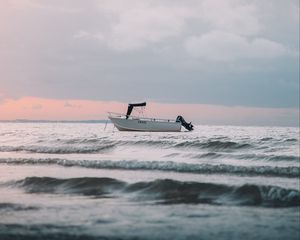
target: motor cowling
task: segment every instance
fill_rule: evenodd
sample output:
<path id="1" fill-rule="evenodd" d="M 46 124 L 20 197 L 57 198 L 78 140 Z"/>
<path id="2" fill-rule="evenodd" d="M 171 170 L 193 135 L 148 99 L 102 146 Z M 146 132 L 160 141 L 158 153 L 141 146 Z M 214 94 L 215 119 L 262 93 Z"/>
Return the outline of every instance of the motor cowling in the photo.
<path id="1" fill-rule="evenodd" d="M 189 131 L 195 130 L 194 129 L 194 127 L 190 121 L 190 123 L 186 122 L 184 118 L 183 117 L 179 115 L 176 119 L 176 122 L 181 122 L 181 125 L 187 129 Z"/>

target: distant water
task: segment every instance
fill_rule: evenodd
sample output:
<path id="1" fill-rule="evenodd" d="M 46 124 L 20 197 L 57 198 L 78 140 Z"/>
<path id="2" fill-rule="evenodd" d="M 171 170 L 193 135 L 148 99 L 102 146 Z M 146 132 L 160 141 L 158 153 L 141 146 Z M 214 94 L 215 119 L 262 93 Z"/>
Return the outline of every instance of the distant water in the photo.
<path id="1" fill-rule="evenodd" d="M 8 123 L 0 123 L 0 239 L 243 239 L 300 239 L 300 179 L 299 128 L 274 127 L 197 126 L 194 132 L 164 133 L 119 132 L 110 124 L 95 123 Z"/>

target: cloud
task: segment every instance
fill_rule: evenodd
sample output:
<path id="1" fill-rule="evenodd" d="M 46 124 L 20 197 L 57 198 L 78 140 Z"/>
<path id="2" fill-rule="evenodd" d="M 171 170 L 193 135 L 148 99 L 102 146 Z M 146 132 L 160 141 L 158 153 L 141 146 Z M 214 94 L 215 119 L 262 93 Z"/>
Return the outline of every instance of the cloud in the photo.
<path id="1" fill-rule="evenodd" d="M 76 13 L 74 14 L 81 12 L 82 8 L 77 7 L 74 7 L 74 1 L 70 2 L 66 1 L 57 1 L 59 2 L 52 1 L 46 2 L 42 2 L 35 0 L 21 0 L 23 1 L 15 0 L 10 0 L 7 5 L 13 8 L 23 10 L 27 8 L 27 9 L 44 10 L 42 11 L 58 12 L 64 14 L 71 14 Z M 72 3 L 71 8 L 69 3 Z"/>
<path id="2" fill-rule="evenodd" d="M 189 14 L 184 6 L 176 4 L 158 4 L 153 1 L 100 1 L 98 7 L 99 11 L 109 16 L 108 20 L 108 24 L 111 28 L 106 31 L 100 32 L 101 40 L 112 49 L 119 51 L 137 50 L 154 43 L 154 44 L 165 40 L 168 38 L 180 35 L 185 23 L 185 19 Z"/>
<path id="3" fill-rule="evenodd" d="M 67 99 L 85 99 L 130 101 L 134 99 L 149 99 L 166 102 L 279 107 L 298 107 L 299 70 L 297 54 L 299 47 L 299 0 L 286 1 L 234 0 L 166 0 L 162 1 L 152 0 L 85 0 L 54 0 L 50 1 L 28 0 L 20 1 L 14 0 L 1 2 L 0 15 L 1 38 L 0 43 L 0 91 L 5 91 L 7 97 L 18 98 L 24 96 L 64 99 L 63 105 Z M 62 108 L 67 112 L 76 108 Z"/>
<path id="4" fill-rule="evenodd" d="M 75 39 L 90 38 L 91 36 L 92 35 L 88 32 L 83 30 L 80 30 L 74 34 L 73 37 Z"/>
<path id="5" fill-rule="evenodd" d="M 184 5 L 181 1 L 168 1 L 160 2 L 151 0 L 141 1 L 134 0 L 132 1 L 110 0 L 102 0 L 97 2 L 98 9 L 99 13 L 107 16 L 107 29 L 102 29 L 96 34 L 102 36 L 99 40 L 113 50 L 122 51 L 138 50 L 150 45 L 165 41 L 170 38 L 181 37 L 186 27 L 187 22 L 193 21 L 200 25 L 209 25 L 210 28 L 242 35 L 253 35 L 258 33 L 262 27 L 258 19 L 256 8 L 255 4 L 244 3 L 234 0 L 225 0 L 221 1 L 213 0 L 196 1 L 192 0 L 186 1 Z"/>
<path id="6" fill-rule="evenodd" d="M 199 18 L 211 25 L 212 28 L 220 30 L 237 34 L 246 35 L 254 35 L 258 33 L 262 29 L 262 25 L 259 21 L 256 5 L 252 3 L 235 0 L 227 0 L 223 1 L 215 0 L 204 0 L 200 6 L 199 12 L 200 10 Z"/>
<path id="7" fill-rule="evenodd" d="M 249 39 L 245 37 L 231 33 L 219 31 L 211 31 L 211 32 L 204 34 L 200 36 L 193 36 L 188 38 L 185 43 L 185 47 L 188 53 L 192 56 L 196 58 L 206 59 L 216 61 L 231 61 L 239 59 L 250 59 L 255 58 L 266 59 L 270 59 L 286 55 L 294 54 L 288 49 L 279 43 L 263 38 L 259 38 Z"/>
<path id="8" fill-rule="evenodd" d="M 145 11 L 142 9 L 133 9 L 121 15 L 119 23 L 113 26 L 112 31 L 111 40 L 108 45 L 114 49 L 121 50 L 128 50 L 137 49 L 145 46 L 150 43 L 156 43 L 164 40 L 169 37 L 175 36 L 179 34 L 184 24 L 183 20 L 177 17 L 177 13 L 172 11 L 168 12 L 168 10 L 164 8 L 155 8 Z"/>
<path id="9" fill-rule="evenodd" d="M 285 46 L 271 39 L 264 37 L 262 33 L 267 27 L 261 20 L 262 8 L 265 5 L 254 2 L 249 2 L 234 0 L 205 0 L 201 1 L 189 0 L 185 2 L 177 1 L 163 1 L 146 0 L 142 1 L 134 0 L 130 1 L 114 0 L 95 0 L 97 16 L 100 22 L 105 22 L 105 25 L 99 24 L 98 29 L 91 30 L 81 29 L 74 34 L 72 38 L 86 40 L 96 40 L 105 47 L 116 51 L 123 52 L 142 50 L 151 47 L 155 48 L 156 44 L 161 43 L 167 43 L 172 52 L 172 45 L 177 42 L 188 43 L 189 49 L 201 36 L 203 41 L 212 38 L 218 33 L 222 33 L 228 42 L 219 43 L 213 41 L 218 45 L 229 43 L 228 49 L 230 50 L 231 46 L 230 44 L 236 41 L 240 44 L 239 47 L 252 45 L 256 49 L 266 46 L 267 56 L 279 55 Z"/>

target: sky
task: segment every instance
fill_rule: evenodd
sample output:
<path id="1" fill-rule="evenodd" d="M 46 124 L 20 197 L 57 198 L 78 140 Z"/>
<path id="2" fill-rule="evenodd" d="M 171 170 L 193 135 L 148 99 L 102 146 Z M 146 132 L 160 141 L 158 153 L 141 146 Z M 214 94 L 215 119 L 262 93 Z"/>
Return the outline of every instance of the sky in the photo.
<path id="1" fill-rule="evenodd" d="M 148 101 L 147 114 L 172 118 L 185 114 L 189 120 L 199 124 L 272 125 L 299 126 L 299 0 L 124 0 L 0 0 L 0 120 L 17 119 L 83 120 L 106 118 L 106 111 L 117 111 L 126 112 L 127 102 Z"/>

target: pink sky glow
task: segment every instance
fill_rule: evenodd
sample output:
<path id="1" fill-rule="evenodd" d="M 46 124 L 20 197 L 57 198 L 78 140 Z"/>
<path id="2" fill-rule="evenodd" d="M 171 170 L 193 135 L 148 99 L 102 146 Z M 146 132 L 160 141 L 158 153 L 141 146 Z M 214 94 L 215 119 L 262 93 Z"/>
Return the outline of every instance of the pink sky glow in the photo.
<path id="1" fill-rule="evenodd" d="M 154 102 L 147 102 L 145 117 L 168 118 L 175 119 L 177 115 L 183 115 L 189 121 L 199 124 L 222 124 L 239 125 L 241 122 L 245 125 L 286 125 L 297 126 L 298 122 L 299 110 L 290 108 L 257 108 L 234 106 L 236 107 L 200 104 L 170 104 Z M 18 119 L 41 120 L 96 120 L 107 119 L 107 111 L 125 113 L 127 108 L 127 103 L 110 101 L 103 101 L 81 100 L 72 99 L 68 100 L 39 98 L 33 97 L 25 97 L 17 99 L 3 99 L 0 103 L 0 120 L 13 120 Z"/>

